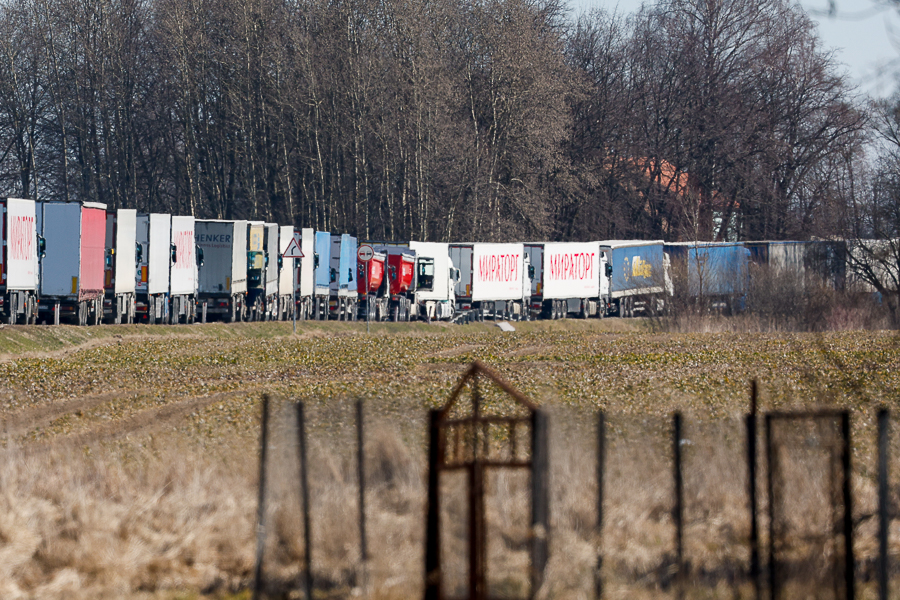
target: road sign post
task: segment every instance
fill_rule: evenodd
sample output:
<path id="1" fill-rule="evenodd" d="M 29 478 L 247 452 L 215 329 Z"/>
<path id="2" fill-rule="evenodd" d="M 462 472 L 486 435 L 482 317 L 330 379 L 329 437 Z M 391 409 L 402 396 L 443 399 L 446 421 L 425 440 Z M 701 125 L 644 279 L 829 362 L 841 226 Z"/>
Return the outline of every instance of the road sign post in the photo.
<path id="1" fill-rule="evenodd" d="M 366 296 L 366 314 L 367 334 L 370 334 L 370 322 L 371 306 L 368 287 L 368 264 L 374 256 L 374 249 L 369 244 L 364 244 L 359 247 L 357 253 L 358 260 L 363 263 L 364 269 L 364 289 Z"/>

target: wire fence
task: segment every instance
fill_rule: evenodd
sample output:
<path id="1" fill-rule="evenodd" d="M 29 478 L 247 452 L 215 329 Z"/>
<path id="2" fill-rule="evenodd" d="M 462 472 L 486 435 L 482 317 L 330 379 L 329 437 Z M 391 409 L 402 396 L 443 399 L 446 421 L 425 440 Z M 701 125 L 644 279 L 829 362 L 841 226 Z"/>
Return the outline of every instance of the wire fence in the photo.
<path id="1" fill-rule="evenodd" d="M 549 427 L 549 532 L 536 532 L 530 514 L 532 489 L 527 471 L 490 471 L 484 480 L 486 598 L 588 598 L 883 599 L 900 597 L 900 536 L 888 536 L 900 505 L 900 480 L 888 467 L 900 457 L 900 442 L 886 410 L 872 415 L 842 411 L 752 414 L 711 419 L 698 414 L 640 415 L 594 413 L 569 407 L 546 408 Z M 428 507 L 428 416 L 425 410 L 372 414 L 360 400 L 299 403 L 268 401 L 264 403 L 259 502 L 259 537 L 254 598 L 423 598 L 426 590 L 426 530 Z M 464 472 L 451 472 L 440 480 L 441 598 L 471 598 L 469 483 Z M 548 556 L 539 587 L 532 589 L 532 543 L 536 535 L 547 536 Z"/>

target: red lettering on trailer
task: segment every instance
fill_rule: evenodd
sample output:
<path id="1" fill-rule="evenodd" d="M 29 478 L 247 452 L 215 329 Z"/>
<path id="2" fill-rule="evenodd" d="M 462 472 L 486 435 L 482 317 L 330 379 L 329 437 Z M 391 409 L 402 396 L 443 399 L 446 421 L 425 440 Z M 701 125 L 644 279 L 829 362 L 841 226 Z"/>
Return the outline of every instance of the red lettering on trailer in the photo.
<path id="1" fill-rule="evenodd" d="M 11 260 L 28 260 L 33 257 L 34 247 L 35 218 L 28 216 L 13 216 L 11 226 L 10 237 L 8 241 L 10 247 Z"/>
<path id="2" fill-rule="evenodd" d="M 498 254 L 493 255 L 487 255 L 479 257 L 478 272 L 479 280 L 485 282 L 509 282 L 518 280 L 520 258 L 519 254 Z"/>
<path id="3" fill-rule="evenodd" d="M 591 280 L 594 276 L 594 259 L 597 253 L 589 253 L 555 254 L 550 257 L 549 280 Z"/>
<path id="4" fill-rule="evenodd" d="M 176 259 L 174 267 L 179 269 L 191 267 L 192 251 L 192 246 L 194 239 L 193 235 L 189 230 L 176 233 L 174 242 L 176 247 Z"/>

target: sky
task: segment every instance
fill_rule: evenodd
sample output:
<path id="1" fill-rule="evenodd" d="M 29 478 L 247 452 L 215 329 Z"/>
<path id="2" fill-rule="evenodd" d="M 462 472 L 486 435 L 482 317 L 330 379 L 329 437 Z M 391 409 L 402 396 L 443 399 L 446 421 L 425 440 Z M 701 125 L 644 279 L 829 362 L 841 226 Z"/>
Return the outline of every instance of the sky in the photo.
<path id="1" fill-rule="evenodd" d="M 836 52 L 836 60 L 844 66 L 851 80 L 861 91 L 878 98 L 890 96 L 898 89 L 900 80 L 900 2 L 891 6 L 891 0 L 834 0 L 835 14 L 829 15 L 830 0 L 802 0 L 798 3 L 818 22 L 819 34 L 825 45 Z M 568 0 L 576 14 L 599 5 L 611 11 L 618 6 L 618 13 L 634 13 L 641 4 L 641 0 Z"/>

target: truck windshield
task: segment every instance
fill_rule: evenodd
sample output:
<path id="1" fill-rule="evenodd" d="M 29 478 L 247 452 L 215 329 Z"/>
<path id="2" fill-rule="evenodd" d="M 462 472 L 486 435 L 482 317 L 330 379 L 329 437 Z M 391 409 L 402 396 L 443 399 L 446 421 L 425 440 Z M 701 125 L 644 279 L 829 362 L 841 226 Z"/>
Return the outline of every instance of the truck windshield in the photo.
<path id="1" fill-rule="evenodd" d="M 262 269 L 264 266 L 264 256 L 263 252 L 259 251 L 247 251 L 248 269 Z"/>
<path id="2" fill-rule="evenodd" d="M 434 277 L 435 270 L 434 261 L 432 258 L 421 258 L 418 263 L 417 286 L 420 290 L 429 290 L 433 289 Z"/>

